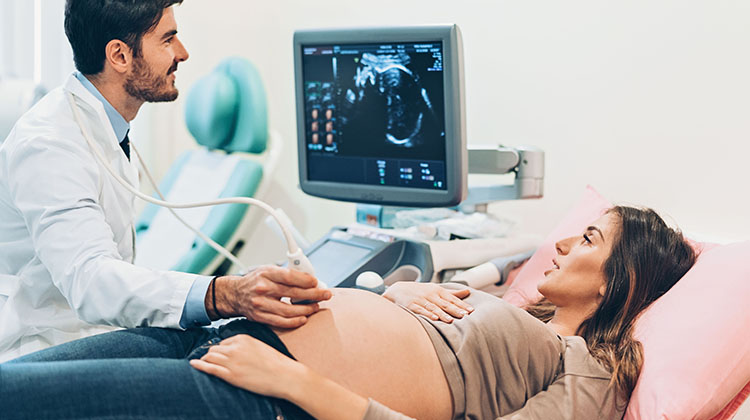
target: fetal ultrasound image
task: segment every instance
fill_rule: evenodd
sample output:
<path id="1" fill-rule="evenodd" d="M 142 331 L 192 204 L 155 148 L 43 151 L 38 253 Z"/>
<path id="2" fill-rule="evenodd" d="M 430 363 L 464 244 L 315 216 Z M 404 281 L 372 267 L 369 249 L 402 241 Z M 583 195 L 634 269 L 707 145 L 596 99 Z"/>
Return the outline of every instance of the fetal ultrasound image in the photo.
<path id="1" fill-rule="evenodd" d="M 405 158 L 415 156 L 426 158 L 443 159 L 445 140 L 443 116 L 442 72 L 427 72 L 428 68 L 433 65 L 432 57 L 420 57 L 416 60 L 408 54 L 377 54 L 365 52 L 359 56 L 339 57 L 336 64 L 337 80 L 341 92 L 340 109 L 340 152 L 350 155 L 368 156 L 375 155 Z"/>
<path id="2" fill-rule="evenodd" d="M 303 75 L 308 166 L 308 178 L 322 181 L 345 182 L 421 188 L 443 189 L 445 184 L 444 166 L 446 158 L 445 109 L 443 54 L 440 43 L 362 44 L 304 47 Z"/>
<path id="3" fill-rule="evenodd" d="M 442 51 L 429 46 L 406 44 L 395 47 L 378 44 L 336 46 L 334 47 L 311 47 L 312 52 L 305 55 L 304 70 L 308 148 L 342 156 L 441 160 L 445 160 L 445 130 Z M 319 121 L 319 125 L 312 125 L 313 121 Z"/>

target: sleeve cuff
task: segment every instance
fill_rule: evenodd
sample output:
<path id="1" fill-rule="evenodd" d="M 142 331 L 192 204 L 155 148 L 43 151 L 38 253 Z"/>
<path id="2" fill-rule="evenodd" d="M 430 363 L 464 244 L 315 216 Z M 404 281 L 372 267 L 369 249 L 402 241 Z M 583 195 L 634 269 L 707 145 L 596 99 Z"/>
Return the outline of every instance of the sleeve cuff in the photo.
<path id="1" fill-rule="evenodd" d="M 528 252 L 507 256 L 496 258 L 490 261 L 498 270 L 500 278 L 498 285 L 503 284 L 507 281 L 510 271 L 527 261 L 534 253 L 537 250 L 535 249 Z"/>
<path id="2" fill-rule="evenodd" d="M 187 297 L 180 320 L 180 327 L 184 329 L 194 327 L 209 325 L 211 321 L 207 313 L 205 306 L 205 297 L 209 286 L 214 277 L 210 276 L 199 276 L 194 281 L 188 293 Z"/>

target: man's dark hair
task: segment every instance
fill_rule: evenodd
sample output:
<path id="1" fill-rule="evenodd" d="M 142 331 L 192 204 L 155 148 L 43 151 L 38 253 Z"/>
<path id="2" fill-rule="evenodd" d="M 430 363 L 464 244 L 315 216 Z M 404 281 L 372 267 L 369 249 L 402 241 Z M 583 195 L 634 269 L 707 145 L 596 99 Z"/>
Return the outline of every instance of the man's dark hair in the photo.
<path id="1" fill-rule="evenodd" d="M 160 20 L 165 9 L 174 4 L 181 4 L 183 0 L 66 0 L 64 28 L 68 39 L 72 47 L 76 68 L 85 75 L 99 74 L 103 69 L 105 58 L 105 47 L 113 39 L 121 40 L 130 47 L 136 57 L 140 55 L 142 37 L 156 26 Z"/>

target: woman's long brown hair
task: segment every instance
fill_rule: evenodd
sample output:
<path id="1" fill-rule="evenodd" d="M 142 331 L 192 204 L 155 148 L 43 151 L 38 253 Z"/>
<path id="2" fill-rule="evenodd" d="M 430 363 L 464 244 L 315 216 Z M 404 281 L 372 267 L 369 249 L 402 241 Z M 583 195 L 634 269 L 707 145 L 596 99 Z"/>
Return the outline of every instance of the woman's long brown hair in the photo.
<path id="1" fill-rule="evenodd" d="M 626 402 L 629 398 L 637 382 L 643 358 L 642 344 L 633 338 L 632 333 L 636 317 L 650 304 L 669 290 L 694 264 L 697 255 L 679 231 L 670 228 L 654 210 L 622 206 L 615 206 L 607 212 L 619 216 L 619 231 L 610 255 L 603 266 L 607 282 L 606 292 L 594 313 L 580 325 L 576 333 L 584 338 L 593 357 L 612 372 L 612 385 L 617 388 L 619 396 Z M 548 300 L 542 300 L 525 308 L 529 313 L 545 322 L 553 317 L 556 308 Z"/>

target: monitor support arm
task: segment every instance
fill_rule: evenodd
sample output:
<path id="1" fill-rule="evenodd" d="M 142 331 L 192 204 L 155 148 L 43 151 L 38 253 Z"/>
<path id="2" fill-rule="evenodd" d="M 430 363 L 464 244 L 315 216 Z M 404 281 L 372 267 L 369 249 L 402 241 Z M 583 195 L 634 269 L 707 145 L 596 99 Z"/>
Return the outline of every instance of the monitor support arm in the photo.
<path id="1" fill-rule="evenodd" d="M 512 173 L 516 176 L 513 185 L 501 185 L 469 187 L 468 197 L 459 205 L 463 211 L 482 210 L 490 202 L 505 200 L 539 198 L 543 196 L 544 173 L 544 151 L 537 148 L 524 146 L 513 148 L 498 146 L 469 146 L 468 151 L 469 174 L 494 174 L 498 175 Z"/>

